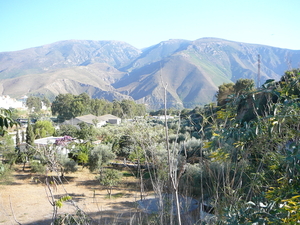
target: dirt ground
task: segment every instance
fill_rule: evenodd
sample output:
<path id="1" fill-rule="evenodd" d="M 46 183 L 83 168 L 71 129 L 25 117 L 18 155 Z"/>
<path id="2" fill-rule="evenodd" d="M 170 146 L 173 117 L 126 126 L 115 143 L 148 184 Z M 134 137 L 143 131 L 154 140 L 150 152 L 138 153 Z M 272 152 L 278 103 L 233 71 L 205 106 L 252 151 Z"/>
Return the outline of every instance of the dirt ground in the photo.
<path id="1" fill-rule="evenodd" d="M 80 168 L 76 173 L 68 174 L 63 185 L 53 186 L 52 189 L 56 200 L 62 196 L 67 194 L 72 197 L 73 202 L 81 209 L 85 212 L 98 224 L 107 224 L 113 221 L 119 224 L 127 224 L 130 219 L 139 210 L 135 201 L 139 200 L 139 195 L 137 181 L 133 176 L 123 176 L 121 185 L 114 189 L 112 193 L 114 196 L 109 200 L 106 189 L 102 187 L 95 178 L 96 174 L 91 173 L 85 168 Z M 47 190 L 46 186 L 43 182 L 43 177 L 40 177 L 35 174 L 31 174 L 28 167 L 24 172 L 19 167 L 13 174 L 13 181 L 8 185 L 0 185 L 0 225 L 10 225 L 14 224 L 31 225 L 51 224 L 53 209 L 47 197 Z M 74 213 L 76 208 L 71 202 L 65 202 L 62 207 L 58 211 L 59 214 Z"/>

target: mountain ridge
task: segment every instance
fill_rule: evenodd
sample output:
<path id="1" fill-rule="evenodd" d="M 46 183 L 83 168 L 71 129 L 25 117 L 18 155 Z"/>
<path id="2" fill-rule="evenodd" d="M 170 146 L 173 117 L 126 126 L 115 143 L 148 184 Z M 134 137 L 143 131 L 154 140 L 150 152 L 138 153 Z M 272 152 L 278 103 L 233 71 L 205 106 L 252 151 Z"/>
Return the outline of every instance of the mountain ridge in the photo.
<path id="1" fill-rule="evenodd" d="M 0 52 L 0 95 L 9 94 L 16 98 L 22 95 L 40 95 L 45 94 L 52 99 L 56 94 L 69 92 L 75 94 L 79 94 L 84 91 L 94 98 L 100 98 L 117 99 L 128 98 L 147 105 L 152 109 L 163 108 L 164 88 L 167 84 L 167 103 L 168 107 L 180 108 L 206 104 L 215 100 L 215 96 L 218 86 L 224 83 L 234 82 L 238 79 L 243 78 L 256 79 L 258 54 L 261 58 L 261 83 L 268 79 L 278 80 L 286 70 L 297 67 L 300 60 L 300 50 L 291 50 L 262 45 L 237 42 L 216 38 L 202 38 L 192 41 L 181 39 L 170 39 L 140 50 L 124 42 L 116 41 L 68 40 L 14 52 Z"/>

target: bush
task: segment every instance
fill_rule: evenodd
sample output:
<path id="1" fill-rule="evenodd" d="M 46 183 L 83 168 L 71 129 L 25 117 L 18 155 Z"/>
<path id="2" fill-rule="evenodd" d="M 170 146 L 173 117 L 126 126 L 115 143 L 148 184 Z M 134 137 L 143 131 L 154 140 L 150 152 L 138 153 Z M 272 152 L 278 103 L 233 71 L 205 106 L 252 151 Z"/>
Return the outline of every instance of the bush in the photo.
<path id="1" fill-rule="evenodd" d="M 0 181 L 3 185 L 4 184 L 10 181 L 11 179 L 11 170 L 10 170 L 8 165 L 4 164 L 3 165 L 0 161 Z"/>
<path id="2" fill-rule="evenodd" d="M 78 170 L 78 166 L 77 162 L 76 162 L 72 159 L 65 157 L 67 156 L 61 155 L 59 159 L 59 162 L 61 166 L 61 176 L 64 177 L 64 174 L 73 173 L 77 171 Z"/>
<path id="3" fill-rule="evenodd" d="M 88 167 L 91 172 L 93 172 L 96 170 L 101 170 L 103 166 L 107 164 L 108 162 L 116 157 L 116 155 L 112 152 L 111 147 L 110 145 L 101 145 L 103 144 L 96 146 L 90 153 L 89 157 L 88 158 Z"/>
<path id="4" fill-rule="evenodd" d="M 46 170 L 45 164 L 44 166 L 42 163 L 37 160 L 32 160 L 30 163 L 31 171 L 34 173 L 45 174 Z"/>

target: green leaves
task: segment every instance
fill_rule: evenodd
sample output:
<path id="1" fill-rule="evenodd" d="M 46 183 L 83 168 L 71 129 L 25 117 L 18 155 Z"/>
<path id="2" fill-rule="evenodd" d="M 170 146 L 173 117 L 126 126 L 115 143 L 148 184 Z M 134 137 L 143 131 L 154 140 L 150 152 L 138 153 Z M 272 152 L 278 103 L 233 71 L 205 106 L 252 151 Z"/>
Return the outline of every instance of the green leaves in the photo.
<path id="1" fill-rule="evenodd" d="M 0 127 L 1 129 L 6 128 L 12 127 L 17 124 L 11 117 L 12 115 L 10 110 L 6 109 L 0 108 Z"/>
<path id="2" fill-rule="evenodd" d="M 63 202 L 64 202 L 68 201 L 72 199 L 73 198 L 68 195 L 65 196 L 61 197 L 60 199 L 55 201 L 55 206 L 59 208 L 62 208 L 63 204 Z"/>
<path id="3" fill-rule="evenodd" d="M 52 136 L 54 134 L 55 130 L 51 121 L 45 120 L 39 120 L 41 121 L 37 121 L 34 125 L 33 128 L 36 138 L 43 138 L 48 136 Z"/>
<path id="4" fill-rule="evenodd" d="M 120 181 L 122 177 L 122 175 L 119 171 L 112 169 L 106 169 L 105 171 L 104 169 L 104 174 L 100 179 L 100 183 L 108 188 L 110 188 L 117 185 Z"/>

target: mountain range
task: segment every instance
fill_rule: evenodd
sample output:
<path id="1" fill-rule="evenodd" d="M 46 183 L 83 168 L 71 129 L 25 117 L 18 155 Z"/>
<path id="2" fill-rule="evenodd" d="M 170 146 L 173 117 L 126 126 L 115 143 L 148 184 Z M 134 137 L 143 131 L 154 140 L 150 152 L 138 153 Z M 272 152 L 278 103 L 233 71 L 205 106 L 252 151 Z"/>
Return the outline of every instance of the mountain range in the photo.
<path id="1" fill-rule="evenodd" d="M 139 103 L 146 104 L 149 109 L 158 109 L 163 107 L 165 92 L 167 101 L 167 107 L 182 108 L 190 108 L 215 101 L 215 95 L 220 84 L 234 82 L 238 79 L 243 78 L 253 79 L 258 83 L 262 83 L 268 79 L 278 80 L 286 70 L 298 67 L 300 60 L 300 50 L 285 49 L 262 45 L 237 42 L 215 38 L 202 38 L 194 41 L 175 39 L 164 41 L 144 49 L 138 49 L 124 42 L 114 41 L 68 40 L 18 51 L 0 53 L 0 95 L 9 95 L 16 98 L 26 95 L 44 95 L 52 100 L 60 93 L 67 93 L 78 94 L 86 92 L 93 98 L 103 98 L 110 100 L 132 99 Z M 260 81 L 257 81 L 258 67 L 258 54 L 260 58 Z"/>

